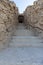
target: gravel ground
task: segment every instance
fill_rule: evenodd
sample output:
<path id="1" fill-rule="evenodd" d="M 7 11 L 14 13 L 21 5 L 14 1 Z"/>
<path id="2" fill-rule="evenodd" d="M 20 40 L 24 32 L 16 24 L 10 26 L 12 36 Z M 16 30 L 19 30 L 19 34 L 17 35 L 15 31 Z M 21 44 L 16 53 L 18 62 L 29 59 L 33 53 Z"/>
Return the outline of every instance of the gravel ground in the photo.
<path id="1" fill-rule="evenodd" d="M 21 47 L 17 48 L 11 47 L 13 48 L 8 48 L 0 52 L 0 65 L 43 65 L 43 48 L 39 48 L 29 47 L 25 47 L 19 48 Z"/>

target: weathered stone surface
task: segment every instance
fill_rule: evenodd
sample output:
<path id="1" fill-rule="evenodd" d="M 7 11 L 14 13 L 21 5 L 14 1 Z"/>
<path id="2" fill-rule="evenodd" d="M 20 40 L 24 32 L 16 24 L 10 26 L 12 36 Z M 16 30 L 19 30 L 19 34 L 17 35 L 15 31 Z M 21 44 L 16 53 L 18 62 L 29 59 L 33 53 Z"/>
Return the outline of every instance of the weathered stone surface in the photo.
<path id="1" fill-rule="evenodd" d="M 27 26 L 27 27 L 31 27 L 30 26 L 34 28 L 36 31 L 34 32 L 39 32 L 37 33 L 43 37 L 43 35 L 41 35 L 43 32 L 43 0 L 38 0 L 36 1 L 35 1 L 33 5 L 27 7 L 24 13 L 25 21 L 24 21 Z M 41 31 L 41 32 L 40 33 L 40 31 Z"/>
<path id="2" fill-rule="evenodd" d="M 4 44 L 6 44 L 13 33 L 14 31 L 15 33 L 15 29 L 18 21 L 17 17 L 18 19 L 18 7 L 17 9 L 16 4 L 8 0 L 0 0 L 0 48 L 3 48 L 4 46 Z"/>

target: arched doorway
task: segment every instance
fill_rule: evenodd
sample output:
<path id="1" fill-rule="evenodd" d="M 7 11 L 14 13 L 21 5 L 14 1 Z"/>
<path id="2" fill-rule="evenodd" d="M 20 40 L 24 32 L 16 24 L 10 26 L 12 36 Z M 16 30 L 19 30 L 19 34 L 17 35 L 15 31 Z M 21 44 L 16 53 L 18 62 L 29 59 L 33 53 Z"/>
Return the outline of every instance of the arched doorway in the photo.
<path id="1" fill-rule="evenodd" d="M 24 21 L 24 16 L 23 15 L 19 15 L 18 17 L 18 21 L 19 23 L 23 23 Z"/>

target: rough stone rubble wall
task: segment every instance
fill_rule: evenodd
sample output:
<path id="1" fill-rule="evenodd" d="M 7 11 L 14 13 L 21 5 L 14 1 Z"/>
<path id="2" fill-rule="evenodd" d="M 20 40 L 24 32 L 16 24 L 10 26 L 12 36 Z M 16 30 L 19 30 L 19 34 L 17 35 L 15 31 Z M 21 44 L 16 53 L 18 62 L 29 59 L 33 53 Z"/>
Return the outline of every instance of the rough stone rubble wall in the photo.
<path id="1" fill-rule="evenodd" d="M 15 3 L 12 2 L 8 0 L 0 0 L 0 48 L 3 48 L 7 46 L 8 44 L 7 43 L 10 38 L 15 31 L 16 26 L 18 22 L 17 17 L 18 19 L 18 9 L 15 4 Z"/>
<path id="2" fill-rule="evenodd" d="M 24 12 L 25 22 L 24 20 L 25 23 L 28 28 L 33 28 L 34 33 L 38 34 L 39 36 L 43 37 L 43 0 L 39 0 L 35 1 L 33 5 L 27 7 L 25 11 Z"/>

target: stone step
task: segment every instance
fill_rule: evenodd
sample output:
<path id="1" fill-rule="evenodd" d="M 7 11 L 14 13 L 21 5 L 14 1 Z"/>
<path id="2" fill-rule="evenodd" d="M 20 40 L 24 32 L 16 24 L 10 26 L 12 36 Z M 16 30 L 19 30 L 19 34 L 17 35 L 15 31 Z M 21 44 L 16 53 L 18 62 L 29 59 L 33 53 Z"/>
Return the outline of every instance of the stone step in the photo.
<path id="1" fill-rule="evenodd" d="M 10 44 L 10 46 L 15 47 L 22 47 L 29 46 L 27 47 L 31 46 L 38 47 L 43 47 L 43 40 L 40 38 L 32 36 L 14 36 Z"/>
<path id="2" fill-rule="evenodd" d="M 17 29 L 25 29 L 25 28 L 24 24 L 19 23 Z"/>
<path id="3" fill-rule="evenodd" d="M 17 31 L 16 29 L 15 35 L 18 36 L 33 36 L 33 32 L 26 29 L 18 29 Z"/>

